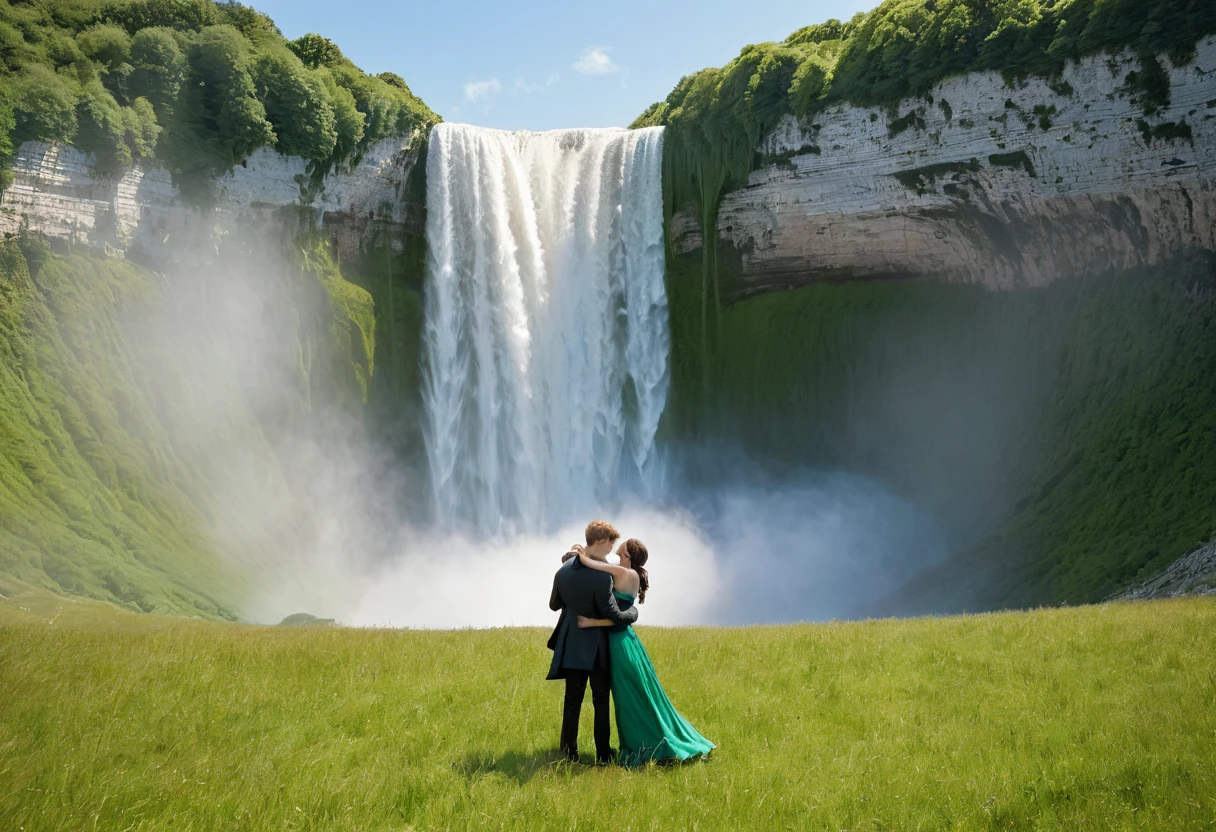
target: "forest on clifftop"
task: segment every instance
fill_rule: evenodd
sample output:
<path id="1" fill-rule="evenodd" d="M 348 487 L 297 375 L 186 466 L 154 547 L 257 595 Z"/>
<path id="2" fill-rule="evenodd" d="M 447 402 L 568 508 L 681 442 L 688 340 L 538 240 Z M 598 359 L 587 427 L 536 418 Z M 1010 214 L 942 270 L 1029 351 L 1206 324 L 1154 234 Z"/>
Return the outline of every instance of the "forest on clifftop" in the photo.
<path id="1" fill-rule="evenodd" d="M 427 129 L 439 119 L 395 73 L 364 74 L 328 39 L 311 33 L 288 42 L 270 18 L 241 3 L 199 0 L 0 0 L 0 190 L 7 186 L 12 155 L 25 140 L 69 144 L 95 156 L 98 174 L 114 174 L 143 159 L 164 164 L 182 190 L 205 199 L 210 183 L 258 147 L 267 146 L 309 160 L 311 173 L 318 178 L 335 165 L 356 161 L 363 150 L 380 139 Z"/>

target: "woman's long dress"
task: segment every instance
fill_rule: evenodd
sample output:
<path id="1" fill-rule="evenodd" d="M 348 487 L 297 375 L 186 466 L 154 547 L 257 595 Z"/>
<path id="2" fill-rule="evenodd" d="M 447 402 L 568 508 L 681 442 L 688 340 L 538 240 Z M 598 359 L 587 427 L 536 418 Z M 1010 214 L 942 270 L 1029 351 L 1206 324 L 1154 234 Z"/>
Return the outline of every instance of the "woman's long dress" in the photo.
<path id="1" fill-rule="evenodd" d="M 631 626 L 617 632 L 610 632 L 611 681 L 620 748 L 620 763 L 629 766 L 637 766 L 651 760 L 686 760 L 708 754 L 715 746 L 678 713 L 663 690 L 647 652 Z M 635 597 L 613 590 L 623 610 L 632 605 Z"/>

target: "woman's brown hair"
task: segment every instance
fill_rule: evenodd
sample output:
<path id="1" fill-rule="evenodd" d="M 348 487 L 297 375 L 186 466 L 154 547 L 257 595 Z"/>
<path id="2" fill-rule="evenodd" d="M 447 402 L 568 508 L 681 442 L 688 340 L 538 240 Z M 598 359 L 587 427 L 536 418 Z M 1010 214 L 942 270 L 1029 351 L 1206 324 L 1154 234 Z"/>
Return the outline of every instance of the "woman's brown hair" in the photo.
<path id="1" fill-rule="evenodd" d="M 649 587 L 648 573 L 644 567 L 648 559 L 648 550 L 642 542 L 634 537 L 625 541 L 625 546 L 630 559 L 631 567 L 639 576 L 640 582 L 638 604 L 644 603 L 646 593 Z"/>

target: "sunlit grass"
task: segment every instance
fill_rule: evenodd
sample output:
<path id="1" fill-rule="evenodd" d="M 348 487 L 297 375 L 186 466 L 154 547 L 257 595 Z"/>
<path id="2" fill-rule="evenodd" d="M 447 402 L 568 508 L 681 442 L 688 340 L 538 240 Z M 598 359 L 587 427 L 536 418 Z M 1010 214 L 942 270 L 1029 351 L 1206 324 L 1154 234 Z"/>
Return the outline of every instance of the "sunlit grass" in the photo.
<path id="1" fill-rule="evenodd" d="M 638 629 L 674 702 L 718 747 L 709 763 L 634 771 L 567 766 L 554 761 L 562 685 L 544 681 L 548 658 L 542 630 L 410 631 L 261 627 L 129 614 L 96 603 L 77 603 L 7 583 L 0 601 L 0 829 L 359 829 L 1201 829 L 1216 821 L 1216 600 L 1174 600 L 952 617 L 731 629 Z M 591 754 L 589 706 L 581 740 Z"/>

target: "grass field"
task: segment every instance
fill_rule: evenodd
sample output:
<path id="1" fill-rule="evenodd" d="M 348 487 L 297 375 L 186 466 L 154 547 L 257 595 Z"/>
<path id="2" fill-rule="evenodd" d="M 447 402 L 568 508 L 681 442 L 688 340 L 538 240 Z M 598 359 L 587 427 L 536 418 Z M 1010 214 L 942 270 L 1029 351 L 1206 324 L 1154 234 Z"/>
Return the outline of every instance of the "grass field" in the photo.
<path id="1" fill-rule="evenodd" d="M 543 680 L 549 656 L 541 630 L 411 631 L 260 627 L 126 613 L 98 603 L 70 601 L 9 582 L 0 588 L 0 829 L 9 830 L 756 829 L 1205 829 L 1216 826 L 1216 599 L 1170 600 L 964 616 L 734 629 L 638 629 L 675 704 L 719 747 L 709 762 L 636 771 L 565 765 L 554 761 L 562 686 Z M 590 755 L 590 707 L 586 707 L 582 741 Z"/>

